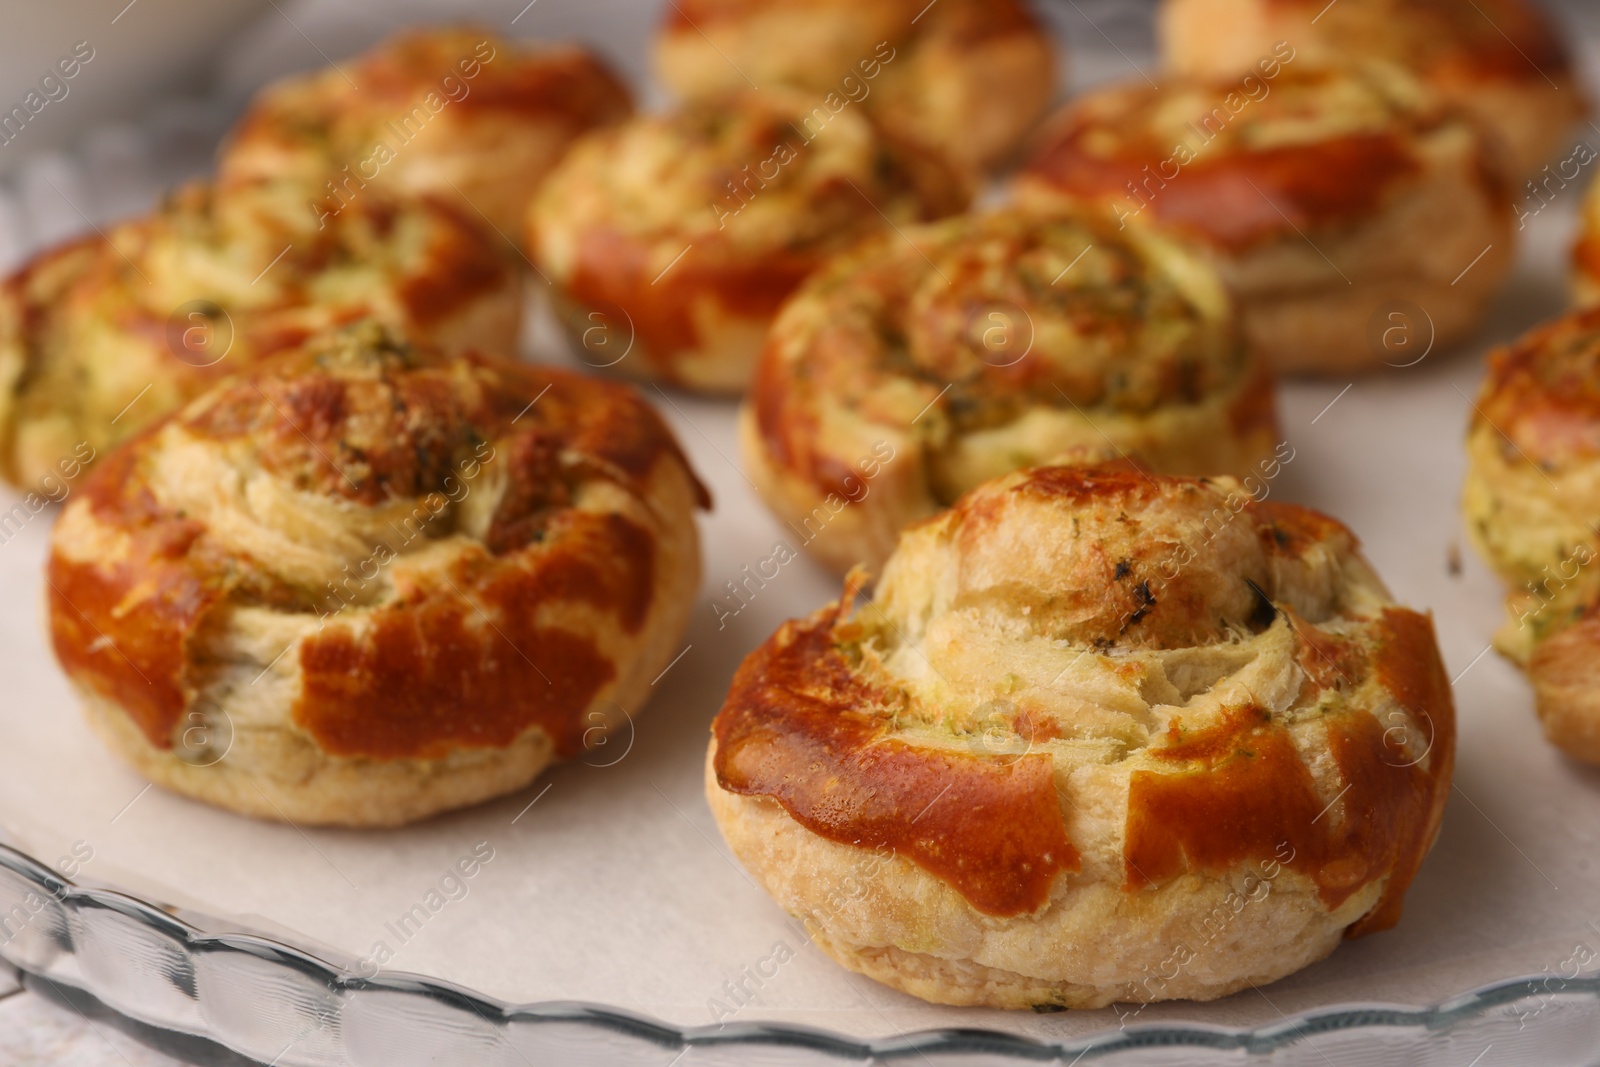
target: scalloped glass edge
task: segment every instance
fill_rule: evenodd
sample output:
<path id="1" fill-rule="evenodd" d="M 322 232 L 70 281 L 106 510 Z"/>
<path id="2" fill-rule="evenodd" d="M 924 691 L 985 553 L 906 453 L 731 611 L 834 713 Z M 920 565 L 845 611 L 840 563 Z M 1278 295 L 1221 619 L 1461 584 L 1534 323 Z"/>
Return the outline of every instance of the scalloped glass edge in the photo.
<path id="1" fill-rule="evenodd" d="M 1538 998 L 1538 1012 L 1505 1011 L 1503 1020 L 1519 1022 L 1546 1009 L 1552 997 L 1536 990 L 1549 976 L 1525 976 L 1492 983 L 1423 1008 L 1353 1003 L 1308 1011 L 1259 1028 L 1241 1029 L 1202 1025 L 1143 1025 L 1048 1043 L 997 1031 L 975 1029 L 925 1030 L 888 1040 L 864 1041 L 816 1028 L 760 1023 L 707 1027 L 678 1027 L 617 1008 L 581 1002 L 505 1003 L 442 980 L 401 972 L 367 978 L 287 943 L 241 929 L 208 932 L 171 910 L 118 890 L 79 886 L 11 845 L 0 844 L 0 920 L 13 914 L 15 878 L 42 903 L 22 929 L 3 931 L 0 958 L 25 974 L 82 990 L 129 1018 L 163 1030 L 206 1038 L 245 1056 L 261 1054 L 260 1043 L 155 1011 L 133 1008 L 104 975 L 140 972 L 138 962 L 93 958 L 127 946 L 83 935 L 95 913 L 115 915 L 177 950 L 191 977 L 186 981 L 153 969 L 143 977 L 166 983 L 191 1000 L 201 997 L 193 978 L 197 959 L 218 953 L 249 958 L 257 971 L 275 972 L 285 992 L 316 987 L 339 1003 L 372 991 L 401 994 L 416 1011 L 389 1021 L 416 1025 L 415 1035 L 399 1034 L 400 1044 L 416 1039 L 432 1045 L 441 1036 L 428 1028 L 440 1009 L 470 1010 L 490 1031 L 516 1024 L 566 1024 L 614 1046 L 619 1038 L 637 1044 L 641 1053 L 764 1047 L 805 1050 L 829 1061 L 897 1060 L 932 1055 L 981 1055 L 1015 1063 L 1098 1061 L 1131 1050 L 1175 1047 L 1252 1057 L 1273 1056 L 1318 1035 L 1371 1031 L 1374 1038 L 1399 1036 L 1395 1030 L 1415 1031 L 1414 1038 L 1431 1042 L 1472 1020 L 1496 1021 L 1489 1013 Z M 1554 997 L 1590 1008 L 1600 999 L 1600 975 L 1561 978 Z M 1600 1013 L 1587 1012 L 1583 1030 L 1600 1049 Z M 32 932 L 34 945 L 47 944 L 48 961 L 27 950 L 25 934 Z M 300 1026 L 324 1031 L 313 1003 Z M 295 1056 L 274 1063 L 346 1062 Z M 52 917 L 36 924 L 31 920 L 48 912 Z M 1385 1040 L 1386 1052 L 1403 1051 Z M 52 966 L 65 958 L 71 967 Z"/>

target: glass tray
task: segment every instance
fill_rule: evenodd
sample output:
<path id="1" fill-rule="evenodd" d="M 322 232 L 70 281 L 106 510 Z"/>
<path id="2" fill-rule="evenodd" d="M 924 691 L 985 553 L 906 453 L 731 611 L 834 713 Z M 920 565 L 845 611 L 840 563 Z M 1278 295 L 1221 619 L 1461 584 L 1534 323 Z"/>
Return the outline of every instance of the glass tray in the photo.
<path id="1" fill-rule="evenodd" d="M 275 939 L 236 931 L 230 923 L 179 915 L 121 892 L 76 886 L 16 849 L 0 844 L 0 908 L 9 915 L 22 906 L 30 919 L 0 950 L 0 956 L 36 979 L 84 991 L 126 1016 L 173 1033 L 202 1036 L 264 1063 L 300 1067 L 408 1067 L 450 1062 L 496 1067 L 543 1063 L 640 1067 L 914 1062 L 937 1056 L 940 1063 L 1267 1064 L 1457 1065 L 1491 1063 L 1593 1064 L 1600 1055 L 1600 978 L 1535 976 L 1501 981 L 1422 1009 L 1346 1003 L 1255 1028 L 1141 1025 L 1059 1042 L 1037 1041 L 996 1030 L 929 1030 L 876 1041 L 857 1041 L 819 1029 L 759 1023 L 679 1028 L 615 1008 L 574 1002 L 510 1005 L 422 975 L 396 974 L 370 979 Z"/>

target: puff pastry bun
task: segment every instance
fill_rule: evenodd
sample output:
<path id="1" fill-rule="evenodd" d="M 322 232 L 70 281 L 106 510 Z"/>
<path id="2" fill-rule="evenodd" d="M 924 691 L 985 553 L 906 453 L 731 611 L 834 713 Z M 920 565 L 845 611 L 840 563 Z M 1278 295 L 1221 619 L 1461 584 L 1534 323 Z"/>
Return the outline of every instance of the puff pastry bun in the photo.
<path id="1" fill-rule="evenodd" d="M 529 243 L 536 261 L 557 290 L 557 304 L 586 360 L 640 377 L 713 392 L 735 392 L 746 387 L 769 322 L 785 298 L 822 262 L 872 233 L 956 213 L 969 203 L 968 183 L 941 157 L 883 130 L 857 108 L 834 115 L 820 132 L 807 125 L 811 100 L 781 87 L 689 104 L 670 114 L 640 118 L 581 140 L 546 183 L 529 210 Z"/>
<path id="2" fill-rule="evenodd" d="M 1513 174 L 1531 174 L 1545 164 L 1587 108 L 1569 53 L 1536 0 L 1342 0 L 1330 6 L 1323 0 L 1165 0 L 1158 19 L 1158 34 L 1166 63 L 1180 74 L 1223 78 L 1245 73 L 1281 42 L 1288 42 L 1305 59 L 1322 62 L 1381 59 L 1409 67 L 1448 100 L 1459 104 L 1490 129 L 1510 152 Z"/>
<path id="3" fill-rule="evenodd" d="M 128 443 L 92 471 L 58 519 L 48 564 L 50 628 L 56 654 L 83 699 L 90 723 L 109 746 L 155 784 L 253 816 L 349 826 L 397 825 L 519 789 L 553 760 L 578 755 L 602 727 L 621 729 L 679 646 L 701 567 L 693 511 L 707 501 L 669 431 L 649 406 L 627 387 L 473 353 L 459 356 L 398 344 L 369 322 L 329 336 L 229 380 Z"/>
<path id="4" fill-rule="evenodd" d="M 1123 464 L 1032 468 L 988 483 L 903 536 L 872 601 L 853 608 L 850 598 L 785 626 L 742 665 L 713 728 L 706 787 L 715 818 L 742 864 L 842 965 L 932 1002 L 1040 1009 L 1217 996 L 1284 976 L 1330 953 L 1342 938 L 1389 928 L 1439 826 L 1453 768 L 1453 706 L 1429 618 L 1393 604 L 1341 524 L 1300 507 L 1252 502 L 1236 482 L 1154 475 Z"/>
<path id="5" fill-rule="evenodd" d="M 1401 367 L 1470 335 L 1514 259 L 1509 185 L 1476 126 L 1396 67 L 1374 65 L 1338 70 L 1273 59 L 1247 92 L 1240 79 L 1205 81 L 1165 78 L 1159 90 L 1143 82 L 1089 93 L 1070 104 L 1051 126 L 1016 188 L 1025 203 L 1084 202 L 1102 205 L 1127 225 L 1159 226 L 1208 249 L 1239 300 L 1250 339 L 1281 371 L 1344 373 L 1387 363 Z M 1386 332 L 1397 309 L 1405 314 L 1403 334 Z"/>
<path id="6" fill-rule="evenodd" d="M 1577 758 L 1600 764 L 1600 534 L 1594 522 L 1600 514 L 1600 309 L 1592 309 L 1549 323 L 1490 356 L 1488 373 L 1477 398 L 1467 441 L 1469 469 L 1462 500 L 1470 532 L 1479 550 L 1509 586 L 1506 622 L 1495 638 L 1501 651 L 1527 669 L 1536 693 L 1536 707 L 1549 740 Z"/>
<path id="7" fill-rule="evenodd" d="M 510 41 L 478 26 L 407 29 L 350 62 L 282 80 L 259 93 L 219 154 L 222 181 L 297 178 L 307 184 L 308 210 L 319 216 L 336 213 L 365 195 L 369 184 L 400 197 L 429 196 L 457 203 L 475 223 L 489 222 L 506 239 L 516 239 L 526 205 L 537 187 L 578 136 L 632 114 L 629 89 L 596 56 L 581 47 Z"/>
<path id="8" fill-rule="evenodd" d="M 293 345 L 320 330 L 372 315 L 416 338 L 455 348 L 474 346 L 496 351 L 514 351 L 520 312 L 519 278 L 483 233 L 450 208 L 422 200 L 403 203 L 367 196 L 320 229 L 305 208 L 303 187 L 287 182 L 236 186 L 225 194 L 200 183 L 180 188 L 155 213 L 39 255 L 0 284 L 0 476 L 24 488 L 50 477 L 62 459 L 82 450 L 97 454 L 260 357 Z"/>
<path id="9" fill-rule="evenodd" d="M 1168 473 L 1249 475 L 1279 443 L 1270 373 L 1242 342 L 1227 293 L 1205 260 L 1145 229 L 1124 229 L 1094 212 L 1001 213 L 960 218 L 885 235 L 820 271 L 783 309 L 772 330 L 740 422 L 746 471 L 761 495 L 814 555 L 841 571 L 859 562 L 877 568 L 893 548 L 898 532 L 990 478 L 1079 446 L 1121 448 Z"/>
<path id="10" fill-rule="evenodd" d="M 656 68 L 665 84 L 688 98 L 708 97 L 755 86 L 792 85 L 809 93 L 809 105 L 832 111 L 860 105 L 886 123 L 937 148 L 971 169 L 991 167 L 1011 156 L 1051 102 L 1056 82 L 1055 53 L 1050 37 L 1021 0 L 874 0 L 680 0 L 669 6 L 655 45 Z"/>

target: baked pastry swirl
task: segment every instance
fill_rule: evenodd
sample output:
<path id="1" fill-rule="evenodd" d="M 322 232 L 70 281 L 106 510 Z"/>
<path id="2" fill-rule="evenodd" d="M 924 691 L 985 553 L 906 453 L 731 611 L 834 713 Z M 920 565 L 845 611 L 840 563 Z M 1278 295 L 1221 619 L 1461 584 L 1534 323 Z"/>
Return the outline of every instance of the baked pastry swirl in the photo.
<path id="1" fill-rule="evenodd" d="M 790 85 L 809 93 L 812 105 L 834 112 L 859 104 L 884 123 L 937 148 L 969 169 L 993 167 L 1011 157 L 1052 101 L 1057 77 L 1054 48 L 1049 35 L 1021 0 L 879 0 L 870 4 L 842 0 L 679 0 L 669 6 L 655 45 L 655 63 L 662 81 L 688 99 L 716 96 L 754 86 Z"/>
<path id="2" fill-rule="evenodd" d="M 1429 618 L 1394 604 L 1342 524 L 1298 506 L 1253 502 L 1236 482 L 1147 474 L 1126 463 L 1029 468 L 986 484 L 903 536 L 872 601 L 853 607 L 854 577 L 842 601 L 784 626 L 743 663 L 714 725 L 706 775 L 710 806 L 736 857 L 821 948 L 845 966 L 932 1002 L 1046 1010 L 1178 998 L 1209 999 L 1284 976 L 1330 953 L 1342 938 L 1389 928 L 1400 918 L 1403 895 L 1437 834 L 1453 767 L 1454 710 Z"/>
<path id="3" fill-rule="evenodd" d="M 1346 69 L 1312 68 L 1289 52 L 1265 59 L 1257 75 L 1210 81 L 1164 78 L 1159 90 L 1142 81 L 1076 98 L 1050 126 L 1034 158 L 1016 182 L 1023 203 L 1075 202 L 1101 205 L 1128 225 L 1159 226 L 1206 248 L 1238 297 L 1250 340 L 1282 371 L 1342 373 L 1383 364 L 1406 365 L 1469 336 L 1515 258 L 1508 179 L 1472 121 L 1449 107 L 1398 68 L 1374 65 Z M 1405 314 L 1404 346 L 1387 330 L 1396 309 Z"/>
<path id="4" fill-rule="evenodd" d="M 1246 73 L 1281 42 L 1288 42 L 1306 60 L 1335 63 L 1377 58 L 1407 66 L 1447 99 L 1461 106 L 1496 135 L 1510 153 L 1512 174 L 1530 175 L 1546 164 L 1572 126 L 1584 116 L 1587 106 L 1573 63 L 1554 26 L 1535 0 L 1343 0 L 1332 6 L 1321 0 L 1165 0 L 1157 25 L 1166 64 L 1183 75 L 1222 78 Z"/>
<path id="5" fill-rule="evenodd" d="M 113 750 L 156 784 L 235 811 L 304 824 L 394 826 L 520 789 L 554 759 L 572 757 L 641 707 L 659 671 L 677 654 L 700 571 L 694 507 L 709 503 L 667 427 L 628 387 L 473 353 L 457 356 L 397 343 L 372 323 L 322 337 L 217 387 L 119 449 L 93 470 L 65 508 L 55 528 L 47 570 L 49 623 L 56 655 L 81 695 L 90 723 Z"/>
<path id="6" fill-rule="evenodd" d="M 0 283 L 0 477 L 27 488 L 51 476 L 63 458 L 79 452 L 100 453 L 226 376 L 319 331 L 373 315 L 409 336 L 451 348 L 514 351 L 520 317 L 520 280 L 489 239 L 450 208 L 423 200 L 400 203 L 369 195 L 319 229 L 304 208 L 303 189 L 293 182 L 264 182 L 220 192 L 205 183 L 180 187 L 155 213 L 41 254 Z"/>
<path id="7" fill-rule="evenodd" d="M 1204 260 L 1145 229 L 1123 229 L 1094 212 L 1004 212 L 960 218 L 885 235 L 819 271 L 785 307 L 770 333 L 740 424 L 746 472 L 764 499 L 813 554 L 841 572 L 860 562 L 876 569 L 893 549 L 899 531 L 989 479 L 1077 447 L 1121 449 L 1168 473 L 1251 475 L 1279 443 L 1271 375 L 1241 341 L 1229 297 Z"/>
<path id="8" fill-rule="evenodd" d="M 969 203 L 968 183 L 940 156 L 885 132 L 857 108 L 834 114 L 820 132 L 810 124 L 810 99 L 785 88 L 690 103 L 670 114 L 640 118 L 582 139 L 545 184 L 529 209 L 529 245 L 543 273 L 557 289 L 557 306 L 588 362 L 615 366 L 619 372 L 713 392 L 736 392 L 746 387 L 772 315 L 803 279 L 828 259 L 872 233 L 957 213 Z"/>
<path id="9" fill-rule="evenodd" d="M 509 41 L 480 26 L 407 29 L 351 61 L 277 82 L 259 93 L 218 156 L 222 182 L 295 178 L 307 186 L 302 208 L 316 218 L 333 217 L 365 195 L 369 184 L 396 197 L 428 196 L 455 204 L 477 225 L 487 221 L 506 239 L 518 238 L 525 208 L 537 187 L 579 135 L 630 116 L 633 107 L 628 89 L 598 58 L 582 47 Z"/>
<path id="10" fill-rule="evenodd" d="M 1482 555 L 1508 584 L 1507 620 L 1496 636 L 1496 647 L 1527 670 L 1535 691 L 1537 711 L 1549 740 L 1577 758 L 1600 764 L 1600 527 L 1600 479 L 1600 309 L 1592 309 L 1548 323 L 1491 355 L 1488 374 L 1477 396 L 1466 443 L 1470 463 L 1462 500 L 1471 537 Z"/>

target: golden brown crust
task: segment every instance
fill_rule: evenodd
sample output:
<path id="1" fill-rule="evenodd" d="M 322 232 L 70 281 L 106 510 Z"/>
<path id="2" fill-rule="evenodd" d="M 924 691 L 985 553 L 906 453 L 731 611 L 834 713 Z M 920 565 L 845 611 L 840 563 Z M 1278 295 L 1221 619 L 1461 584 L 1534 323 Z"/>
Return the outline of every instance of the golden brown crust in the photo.
<path id="1" fill-rule="evenodd" d="M 808 273 L 864 236 L 895 226 L 943 217 L 965 208 L 969 193 L 963 180 L 944 161 L 878 128 L 856 109 L 818 118 L 806 97 L 778 88 L 712 101 L 696 102 L 668 115 L 647 117 L 585 138 L 550 178 L 529 210 L 529 242 L 537 262 L 561 293 L 568 324 L 581 342 L 599 316 L 623 319 L 633 349 L 616 364 L 620 371 L 715 391 L 738 391 L 747 383 L 761 338 L 778 307 Z"/>
<path id="2" fill-rule="evenodd" d="M 510 41 L 480 26 L 407 29 L 337 67 L 284 79 L 259 93 L 219 154 L 220 181 L 226 184 L 298 177 L 317 211 L 338 211 L 343 203 L 360 198 L 369 182 L 395 196 L 429 196 L 456 204 L 477 225 L 486 221 L 504 237 L 517 237 L 527 201 L 576 138 L 593 129 L 625 120 L 633 111 L 629 89 L 596 56 L 581 47 Z"/>
<path id="3" fill-rule="evenodd" d="M 1091 93 L 1069 104 L 1052 122 L 1024 173 L 1031 183 L 1075 199 L 1114 205 L 1124 217 L 1148 212 L 1188 236 L 1234 253 L 1302 231 L 1316 231 L 1362 223 L 1425 170 L 1419 141 L 1460 120 L 1410 84 L 1375 67 L 1360 71 L 1284 65 L 1261 100 L 1251 100 L 1238 78 L 1172 80 L 1162 89 L 1140 82 Z M 1495 179 L 1493 194 L 1505 198 L 1505 181 Z M 1479 167 L 1488 182 L 1495 172 L 1486 162 Z"/>
<path id="4" fill-rule="evenodd" d="M 1475 432 L 1481 428 L 1498 429 L 1528 459 L 1549 471 L 1600 458 L 1600 308 L 1569 315 L 1534 329 L 1515 342 L 1491 352 L 1488 362 L 1488 373 L 1480 391 L 1473 427 Z"/>
<path id="5" fill-rule="evenodd" d="M 1046 902 L 1057 870 L 1078 870 L 1079 856 L 1064 835 L 1049 760 L 1034 755 L 1006 765 L 961 754 L 931 752 L 890 738 L 888 721 L 901 694 L 860 680 L 836 643 L 835 626 L 848 611 L 848 603 L 824 609 L 808 620 L 789 623 L 742 664 L 715 725 L 717 782 L 731 793 L 775 798 L 806 829 L 836 842 L 894 850 L 951 885 L 985 915 L 1012 916 L 1034 911 Z M 937 816 L 912 823 L 905 813 L 926 810 L 946 799 Z"/>
<path id="6" fill-rule="evenodd" d="M 1600 312 L 1599 308 L 1567 315 L 1492 353 L 1467 435 L 1469 466 L 1462 502 L 1474 544 L 1509 586 L 1506 622 L 1495 638 L 1500 650 L 1527 668 L 1537 696 L 1537 709 L 1550 740 L 1581 760 L 1600 761 L 1600 710 L 1584 689 L 1600 684 L 1593 672 L 1596 603 L 1600 601 L 1600 579 L 1594 565 L 1600 558 L 1600 536 L 1595 517 L 1600 514 Z"/>
<path id="7" fill-rule="evenodd" d="M 220 190 L 200 183 L 181 187 L 152 215 L 42 254 L 0 283 L 0 474 L 17 486 L 32 487 L 83 444 L 100 453 L 223 378 L 321 331 L 372 315 L 421 342 L 512 351 L 520 317 L 519 279 L 487 238 L 449 207 L 423 200 L 402 204 L 373 194 L 319 227 L 295 182 L 271 182 Z"/>
<path id="8" fill-rule="evenodd" d="M 677 641 L 698 569 L 691 506 L 708 503 L 668 430 L 638 396 L 621 387 L 473 353 L 458 357 L 397 344 L 370 323 L 284 355 L 215 389 L 125 445 L 90 475 L 62 517 L 49 565 L 51 631 L 57 655 L 77 686 L 119 709 L 151 747 L 182 763 L 186 720 L 203 708 L 291 736 L 336 776 L 349 760 L 422 764 L 511 749 L 538 731 L 545 759 L 578 753 L 593 709 L 613 700 L 639 702 L 637 679 Z M 297 797 L 281 766 L 246 759 L 218 763 L 214 777 L 259 778 L 297 820 L 358 822 L 342 805 L 368 810 L 372 797 Z M 419 818 L 403 783 L 389 783 L 395 807 Z M 273 684 L 239 683 L 241 661 Z M 260 648 L 281 639 L 279 659 Z"/>
<path id="9" fill-rule="evenodd" d="M 1248 475 L 1279 443 L 1270 374 L 1242 345 L 1229 300 L 1209 267 L 1186 251 L 1141 231 L 1124 231 L 1095 213 L 1005 211 L 887 234 L 823 269 L 790 302 L 772 329 L 743 416 L 743 444 L 750 476 L 769 505 L 802 537 L 810 551 L 841 571 L 856 563 L 881 564 L 901 527 L 927 516 L 982 481 L 1077 446 L 1121 449 L 1171 473 Z"/>
<path id="10" fill-rule="evenodd" d="M 1041 139 L 1036 153 L 1015 184 L 1024 204 L 1078 203 L 1107 209 L 1123 224 L 1156 227 L 1196 242 L 1207 250 L 1240 302 L 1248 336 L 1278 369 L 1299 372 L 1362 369 L 1394 358 L 1367 336 L 1373 316 L 1397 300 L 1421 306 L 1432 326 L 1433 347 L 1444 348 L 1469 334 L 1513 260 L 1509 182 L 1475 126 L 1397 68 L 1374 65 L 1352 68 L 1318 67 L 1268 56 L 1274 74 L 1226 79 L 1166 79 L 1159 89 L 1142 82 L 1090 93 L 1067 106 Z"/>
<path id="11" fill-rule="evenodd" d="M 1569 54 L 1551 21 L 1536 3 L 1525 0 L 1484 0 L 1471 4 L 1448 0 L 1356 0 L 1331 6 L 1311 0 L 1166 0 L 1159 21 L 1162 50 L 1170 66 L 1184 75 L 1225 77 L 1246 71 L 1281 42 L 1288 42 L 1303 59 L 1319 62 L 1380 59 L 1409 67 L 1450 101 L 1460 104 L 1494 132 L 1511 151 L 1513 173 L 1531 173 L 1547 161 L 1566 131 L 1587 109 Z"/>
<path id="12" fill-rule="evenodd" d="M 1055 52 L 1047 32 L 1020 0 L 943 0 L 933 6 L 906 0 L 864 4 L 825 0 L 775 3 L 771 0 L 694 0 L 669 6 L 655 45 L 656 67 L 665 83 L 687 98 L 704 98 L 754 86 L 790 85 L 826 100 L 857 102 L 881 121 L 940 150 L 964 166 L 981 169 L 996 166 L 1011 157 L 1052 100 L 1057 77 Z"/>
<path id="13" fill-rule="evenodd" d="M 854 578 L 842 602 L 783 628 L 743 665 L 714 724 L 707 784 L 714 814 L 743 863 L 847 965 L 929 1000 L 997 1006 L 1100 1006 L 1119 999 L 1208 998 L 1294 971 L 1337 941 L 1393 926 L 1405 891 L 1438 832 L 1454 760 L 1454 709 L 1429 618 L 1393 604 L 1341 524 L 1301 507 L 1251 502 L 1234 482 L 1155 475 L 1121 463 L 1032 468 L 986 484 L 903 537 L 872 602 L 853 607 Z M 1226 892 L 1250 881 L 1269 885 L 1229 916 L 1238 926 L 1189 945 L 1181 973 L 1159 990 L 1141 989 L 1140 975 L 1203 925 Z"/>

